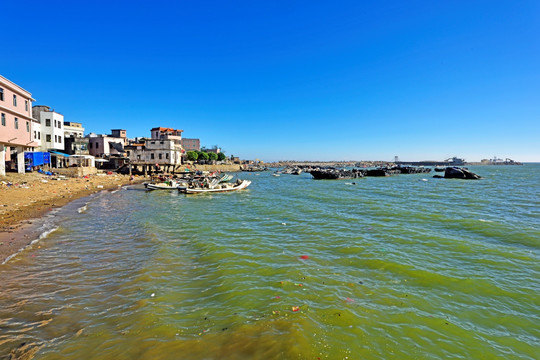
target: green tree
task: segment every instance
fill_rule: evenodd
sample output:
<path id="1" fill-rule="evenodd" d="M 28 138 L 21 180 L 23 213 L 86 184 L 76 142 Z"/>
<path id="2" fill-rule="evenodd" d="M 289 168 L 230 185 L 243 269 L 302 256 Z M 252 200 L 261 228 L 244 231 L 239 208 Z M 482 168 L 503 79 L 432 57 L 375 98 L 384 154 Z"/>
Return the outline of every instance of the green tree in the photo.
<path id="1" fill-rule="evenodd" d="M 194 151 L 189 151 L 185 154 L 187 155 L 187 160 L 190 161 L 195 161 L 197 160 L 199 156 L 198 152 Z"/>
<path id="2" fill-rule="evenodd" d="M 226 159 L 226 155 L 222 152 L 221 152 L 217 154 L 219 162 L 220 161 L 222 161 Z"/>
<path id="3" fill-rule="evenodd" d="M 209 160 L 217 160 L 218 158 L 218 154 L 214 153 L 215 152 L 210 152 L 209 154 L 208 152 Z"/>
<path id="4" fill-rule="evenodd" d="M 208 153 L 204 152 L 199 152 L 198 156 L 198 160 L 208 160 L 209 158 L 209 157 Z"/>

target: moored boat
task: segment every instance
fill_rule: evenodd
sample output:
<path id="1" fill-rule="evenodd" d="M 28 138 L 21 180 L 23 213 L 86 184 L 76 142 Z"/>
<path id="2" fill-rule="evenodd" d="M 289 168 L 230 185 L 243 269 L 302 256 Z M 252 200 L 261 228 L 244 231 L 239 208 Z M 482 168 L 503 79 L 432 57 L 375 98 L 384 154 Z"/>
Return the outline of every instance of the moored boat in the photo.
<path id="1" fill-rule="evenodd" d="M 234 184 L 224 183 L 217 184 L 213 186 L 207 187 L 180 187 L 179 189 L 180 191 L 188 194 L 203 193 L 229 192 L 241 190 L 247 188 L 252 182 L 248 180 L 238 180 Z"/>
<path id="2" fill-rule="evenodd" d="M 144 186 L 149 190 L 178 190 L 179 186 L 182 186 L 183 184 L 178 182 L 174 180 L 169 180 L 171 181 L 167 181 L 156 183 L 144 183 Z"/>

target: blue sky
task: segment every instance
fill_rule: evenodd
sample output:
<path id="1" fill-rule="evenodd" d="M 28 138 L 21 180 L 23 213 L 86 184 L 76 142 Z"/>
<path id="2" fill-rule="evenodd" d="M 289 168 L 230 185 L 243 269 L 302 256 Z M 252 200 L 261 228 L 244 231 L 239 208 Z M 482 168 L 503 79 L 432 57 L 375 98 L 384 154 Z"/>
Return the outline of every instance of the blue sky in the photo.
<path id="1" fill-rule="evenodd" d="M 473 161 L 495 156 L 523 161 L 540 161 L 540 1 L 461 1 L 457 0 L 417 1 L 308 1 L 47 1 L 3 2 L 2 7 L 3 39 L 0 46 L 0 74 L 32 92 L 37 104 L 49 105 L 64 115 L 66 121 L 82 122 L 87 132 L 109 133 L 112 128 L 126 128 L 129 137 L 149 136 L 151 127 L 162 126 L 184 129 L 184 137 L 199 137 L 203 146 L 219 145 L 229 155 L 266 160 L 391 160 L 397 155 L 403 160 L 441 160 L 455 155 Z"/>

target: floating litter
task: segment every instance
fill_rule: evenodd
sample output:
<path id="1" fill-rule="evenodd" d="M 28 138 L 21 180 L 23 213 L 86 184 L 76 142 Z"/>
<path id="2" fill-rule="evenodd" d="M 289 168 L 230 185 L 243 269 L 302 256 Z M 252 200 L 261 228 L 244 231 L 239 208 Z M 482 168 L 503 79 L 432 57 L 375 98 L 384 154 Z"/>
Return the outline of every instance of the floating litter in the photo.
<path id="1" fill-rule="evenodd" d="M 309 259 L 309 256 L 307 255 L 303 255 L 299 257 L 301 258 L 300 259 L 304 260 Z"/>
<path id="2" fill-rule="evenodd" d="M 284 221 L 282 224 L 283 225 L 287 225 Z"/>
<path id="3" fill-rule="evenodd" d="M 293 312 L 298 312 L 300 309 L 301 308 L 297 306 L 293 306 L 292 309 Z"/>
<path id="4" fill-rule="evenodd" d="M 155 293 L 153 293 L 149 296 L 154 297 L 155 297 Z"/>

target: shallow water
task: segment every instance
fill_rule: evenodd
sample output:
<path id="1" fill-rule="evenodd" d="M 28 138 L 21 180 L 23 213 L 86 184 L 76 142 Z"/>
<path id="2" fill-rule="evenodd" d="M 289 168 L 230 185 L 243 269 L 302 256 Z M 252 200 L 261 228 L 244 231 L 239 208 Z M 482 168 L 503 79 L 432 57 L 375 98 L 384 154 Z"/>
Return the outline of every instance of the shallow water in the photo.
<path id="1" fill-rule="evenodd" d="M 34 353 L 34 359 L 176 359 L 401 359 L 494 358 L 537 359 L 540 352 L 540 165 L 492 166 L 470 167 L 486 179 L 475 181 L 433 179 L 431 174 L 403 175 L 390 177 L 337 181 L 314 181 L 308 174 L 273 177 L 270 172 L 239 175 L 254 181 L 247 191 L 229 194 L 193 195 L 131 189 L 105 193 L 72 203 L 45 221 L 44 230 L 57 229 L 1 267 L 2 286 L 0 292 L 0 359 L 8 358 L 10 351 Z"/>

